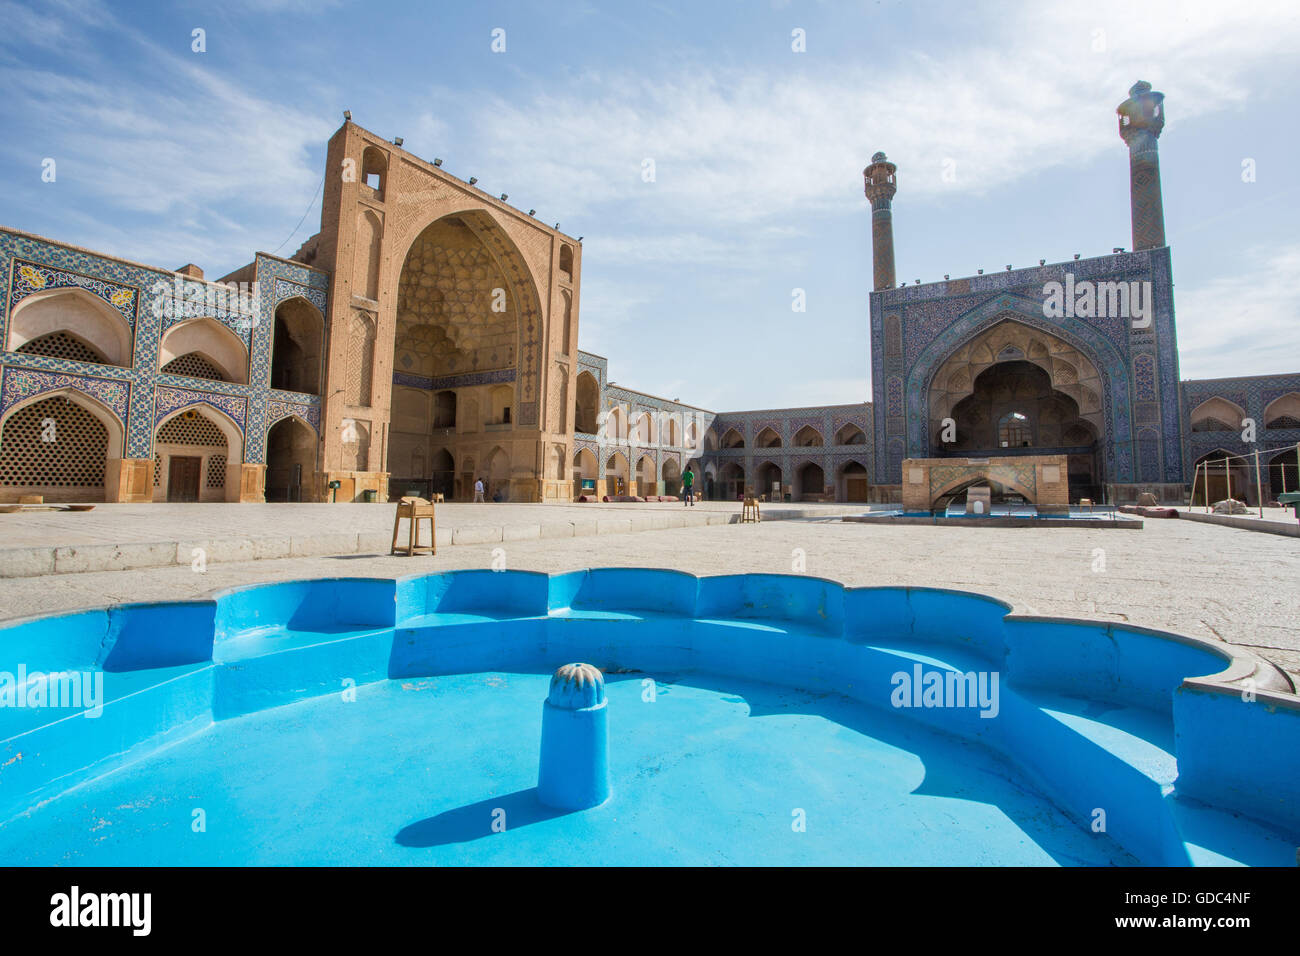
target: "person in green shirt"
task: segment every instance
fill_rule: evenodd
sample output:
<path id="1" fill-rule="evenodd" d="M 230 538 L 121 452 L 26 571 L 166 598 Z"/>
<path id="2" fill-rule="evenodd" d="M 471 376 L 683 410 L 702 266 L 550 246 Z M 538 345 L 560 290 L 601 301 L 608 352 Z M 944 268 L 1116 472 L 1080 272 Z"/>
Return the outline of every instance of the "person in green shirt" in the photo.
<path id="1" fill-rule="evenodd" d="M 684 506 L 693 506 L 693 484 L 695 476 L 692 470 L 688 466 L 682 477 Z"/>

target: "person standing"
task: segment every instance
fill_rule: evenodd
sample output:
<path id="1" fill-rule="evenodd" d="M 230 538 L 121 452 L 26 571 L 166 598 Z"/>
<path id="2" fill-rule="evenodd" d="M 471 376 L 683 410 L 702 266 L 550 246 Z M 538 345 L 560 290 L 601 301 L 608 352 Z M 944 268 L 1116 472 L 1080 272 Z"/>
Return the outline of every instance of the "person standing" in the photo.
<path id="1" fill-rule="evenodd" d="M 474 496 L 473 501 L 476 503 L 481 502 L 485 502 L 485 490 L 482 478 L 481 477 L 476 480 L 474 487 Z"/>
<path id="2" fill-rule="evenodd" d="M 692 470 L 688 466 L 682 477 L 683 485 L 683 490 L 684 506 L 693 506 L 693 484 L 695 476 Z"/>

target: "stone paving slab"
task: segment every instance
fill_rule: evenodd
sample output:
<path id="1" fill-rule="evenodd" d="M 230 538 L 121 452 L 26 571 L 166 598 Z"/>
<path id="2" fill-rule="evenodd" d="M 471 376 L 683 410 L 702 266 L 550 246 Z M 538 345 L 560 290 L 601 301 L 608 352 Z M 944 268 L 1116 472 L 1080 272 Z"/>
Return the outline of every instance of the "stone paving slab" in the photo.
<path id="1" fill-rule="evenodd" d="M 1235 644 L 1273 662 L 1300 681 L 1300 541 L 1183 520 L 1147 521 L 1144 530 L 1123 534 L 1101 529 L 1026 529 L 939 527 L 896 527 L 844 523 L 827 516 L 823 521 L 788 521 L 675 528 L 645 534 L 581 535 L 461 546 L 411 558 L 386 555 L 388 538 L 375 553 L 214 563 L 198 574 L 187 561 L 156 568 L 0 579 L 0 618 L 134 601 L 187 599 L 232 586 L 307 577 L 396 576 L 443 569 L 492 567 L 494 548 L 502 549 L 506 567 L 550 572 L 601 566 L 664 567 L 700 575 L 752 572 L 791 572 L 802 550 L 807 573 L 852 585 L 935 586 L 978 592 L 1005 600 L 1021 613 L 1126 622 Z"/>
<path id="2" fill-rule="evenodd" d="M 392 540 L 394 504 L 158 504 L 102 504 L 90 512 L 34 511 L 0 514 L 0 578 L 108 571 L 193 564 L 344 554 L 387 552 Z M 435 543 L 443 547 L 636 532 L 739 522 L 739 502 L 704 502 L 688 507 L 679 502 L 643 503 L 526 504 L 449 503 L 437 506 Z M 764 507 L 764 520 L 784 520 L 861 512 L 866 505 L 772 504 Z"/>

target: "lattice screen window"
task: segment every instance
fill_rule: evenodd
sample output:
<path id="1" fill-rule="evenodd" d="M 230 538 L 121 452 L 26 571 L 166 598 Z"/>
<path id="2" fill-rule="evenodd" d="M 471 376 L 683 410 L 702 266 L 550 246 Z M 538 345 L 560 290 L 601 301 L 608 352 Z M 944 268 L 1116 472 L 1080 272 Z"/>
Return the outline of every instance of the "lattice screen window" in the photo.
<path id="1" fill-rule="evenodd" d="M 107 364 L 106 358 L 90 346 L 74 336 L 64 331 L 57 331 L 34 339 L 19 347 L 16 351 L 20 353 L 45 356 L 101 364 Z"/>
<path id="2" fill-rule="evenodd" d="M 166 374 L 184 376 L 225 382 L 226 378 L 222 372 L 197 353 L 191 352 L 177 357 L 162 367 L 161 371 Z"/>
<path id="3" fill-rule="evenodd" d="M 57 487 L 103 487 L 108 439 L 107 429 L 98 419 L 81 407 L 65 398 L 57 396 L 30 405 L 11 415 L 5 423 L 0 441 L 0 485 L 24 487 L 50 486 Z M 53 421 L 52 429 L 45 422 L 46 418 Z M 53 437 L 54 441 L 44 441 L 43 437 Z"/>
<path id="4" fill-rule="evenodd" d="M 226 480 L 226 474 L 227 456 L 220 454 L 209 456 L 207 463 L 207 472 L 205 485 L 209 489 L 224 489 Z"/>
<path id="5" fill-rule="evenodd" d="M 160 453 L 155 455 L 155 465 L 153 479 L 153 484 L 156 488 L 161 486 L 162 462 L 162 457 Z"/>
<path id="6" fill-rule="evenodd" d="M 156 444 L 196 445 L 201 446 L 226 446 L 226 438 L 217 426 L 205 417 L 197 414 L 192 417 L 182 413 L 164 424 L 157 433 Z"/>

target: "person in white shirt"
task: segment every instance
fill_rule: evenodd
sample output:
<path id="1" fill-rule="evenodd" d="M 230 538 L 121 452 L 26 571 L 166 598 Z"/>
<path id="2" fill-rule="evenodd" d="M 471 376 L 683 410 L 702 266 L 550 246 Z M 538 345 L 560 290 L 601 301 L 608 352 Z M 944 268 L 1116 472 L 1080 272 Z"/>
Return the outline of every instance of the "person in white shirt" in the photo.
<path id="1" fill-rule="evenodd" d="M 484 484 L 481 478 L 476 480 L 474 487 L 474 502 L 485 502 L 485 491 Z"/>

